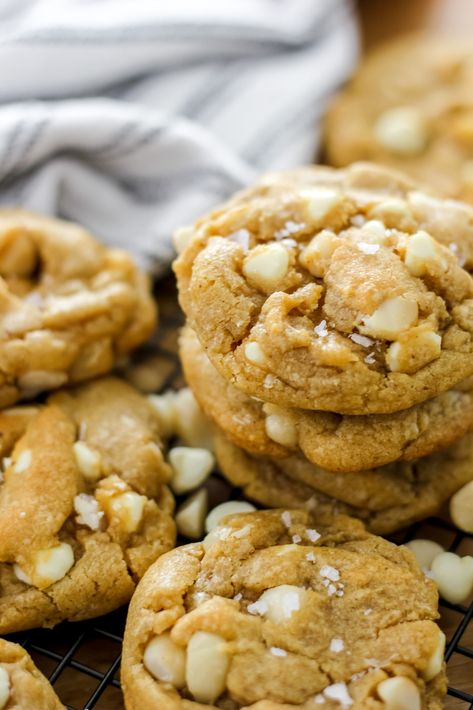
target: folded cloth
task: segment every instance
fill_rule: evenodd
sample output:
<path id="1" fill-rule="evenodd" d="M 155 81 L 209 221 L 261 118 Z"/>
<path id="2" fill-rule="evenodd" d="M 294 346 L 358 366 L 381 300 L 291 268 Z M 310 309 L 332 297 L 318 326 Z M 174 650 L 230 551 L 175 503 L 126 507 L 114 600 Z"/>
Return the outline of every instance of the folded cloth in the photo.
<path id="1" fill-rule="evenodd" d="M 172 257 L 171 233 L 255 178 L 259 172 L 313 161 L 318 141 L 317 123 L 328 97 L 350 72 L 358 52 L 357 31 L 350 0 L 171 0 L 4 0 L 0 5 L 0 203 L 28 207 L 81 222 L 107 243 L 132 250 L 140 262 L 156 274 L 164 272 Z"/>

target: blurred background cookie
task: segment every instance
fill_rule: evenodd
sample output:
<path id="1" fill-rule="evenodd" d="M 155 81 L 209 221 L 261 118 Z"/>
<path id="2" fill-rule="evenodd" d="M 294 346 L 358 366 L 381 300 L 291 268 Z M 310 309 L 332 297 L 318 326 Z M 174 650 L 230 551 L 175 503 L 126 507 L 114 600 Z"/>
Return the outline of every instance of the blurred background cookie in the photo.
<path id="1" fill-rule="evenodd" d="M 151 296 L 149 278 L 136 266 L 129 254 L 121 250 L 106 248 L 82 227 L 53 218 L 16 210 L 0 210 L 0 292 L 1 308 L 0 331 L 0 406 L 5 407 L 20 399 L 31 399 L 39 393 L 57 388 L 65 384 L 79 382 L 109 372 L 118 360 L 149 338 L 156 325 L 156 307 Z"/>
<path id="2" fill-rule="evenodd" d="M 388 44 L 380 46 L 363 61 L 346 88 L 333 100 L 325 119 L 325 156 L 332 165 L 341 166 L 360 160 L 369 160 L 403 170 L 421 183 L 431 186 L 446 196 L 473 201 L 473 47 L 469 41 L 456 38 L 438 37 L 423 34 L 397 38 Z"/>

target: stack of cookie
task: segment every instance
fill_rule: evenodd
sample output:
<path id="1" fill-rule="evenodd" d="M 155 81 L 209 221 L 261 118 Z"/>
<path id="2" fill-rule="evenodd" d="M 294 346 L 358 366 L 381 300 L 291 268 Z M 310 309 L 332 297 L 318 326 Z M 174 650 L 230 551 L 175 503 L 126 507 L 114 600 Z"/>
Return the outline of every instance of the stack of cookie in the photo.
<path id="1" fill-rule="evenodd" d="M 432 513 L 473 476 L 473 360 L 473 210 L 468 206 L 426 194 L 406 178 L 385 168 L 359 163 L 344 169 L 309 167 L 267 177 L 175 236 L 181 252 L 175 264 L 181 303 L 189 321 L 181 336 L 181 356 L 187 380 L 207 416 L 217 425 L 216 454 L 224 475 L 253 499 L 267 506 L 308 506 L 345 512 L 362 519 L 371 531 L 385 534 Z"/>

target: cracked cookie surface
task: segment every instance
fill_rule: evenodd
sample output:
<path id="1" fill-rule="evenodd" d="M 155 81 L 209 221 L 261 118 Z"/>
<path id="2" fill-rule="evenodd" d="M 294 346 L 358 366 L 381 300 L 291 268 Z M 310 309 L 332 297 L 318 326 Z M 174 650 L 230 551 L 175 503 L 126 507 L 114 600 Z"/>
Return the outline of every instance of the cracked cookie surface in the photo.
<path id="1" fill-rule="evenodd" d="M 233 443 L 256 455 L 281 458 L 301 451 L 309 461 L 329 471 L 352 472 L 384 465 L 397 460 L 411 460 L 422 457 L 451 445 L 473 427 L 473 382 L 470 378 L 451 390 L 402 412 L 386 415 L 352 416 L 306 410 L 284 408 L 258 401 L 240 391 L 222 377 L 209 360 L 193 331 L 187 326 L 180 334 L 180 356 L 186 378 L 207 417 L 215 423 Z"/>
<path id="2" fill-rule="evenodd" d="M 352 707 L 358 709 L 383 710 L 406 690 L 415 702 L 408 707 L 440 709 L 446 688 L 443 660 L 444 636 L 436 624 L 438 599 L 435 584 L 423 574 L 409 551 L 368 533 L 359 522 L 341 515 L 334 518 L 283 509 L 228 516 L 200 543 L 180 547 L 163 556 L 146 573 L 131 602 L 124 640 L 122 682 L 127 710 L 167 708 L 171 710 L 202 708 L 272 710 Z"/>
<path id="3" fill-rule="evenodd" d="M 0 412 L 0 431 L 9 426 L 9 443 L 2 440 L 3 480 L 0 486 L 0 633 L 6 633 L 39 626 L 51 627 L 63 620 L 79 620 L 105 614 L 129 600 L 138 580 L 155 559 L 175 544 L 175 527 L 172 517 L 175 502 L 166 485 L 171 473 L 163 458 L 158 418 L 150 403 L 128 384 L 116 378 L 105 378 L 51 395 L 45 406 L 16 408 Z"/>
<path id="4" fill-rule="evenodd" d="M 471 262 L 473 209 L 439 201 L 441 210 L 449 215 L 449 220 L 436 219 L 428 198 L 400 175 L 374 165 L 358 164 L 344 170 L 310 167 L 267 176 L 194 225 L 191 240 L 174 264 L 182 307 L 212 363 L 227 380 L 246 393 L 278 405 L 353 414 L 391 413 L 410 407 L 447 390 L 473 373 L 473 279 L 466 269 Z"/>
<path id="5" fill-rule="evenodd" d="M 339 511 L 361 519 L 370 530 L 377 534 L 386 535 L 435 513 L 461 487 L 473 479 L 473 434 L 468 434 L 459 442 L 439 453 L 410 462 L 398 462 L 371 470 L 341 474 L 330 472 L 312 464 L 302 456 L 295 455 L 281 459 L 265 459 L 252 456 L 226 439 L 222 434 L 218 433 L 215 438 L 215 450 L 220 470 L 232 484 L 241 488 L 246 496 L 268 507 L 285 506 L 330 511 Z"/>
<path id="6" fill-rule="evenodd" d="M 28 653 L 20 645 L 0 639 L 0 708 L 19 710 L 65 710 L 64 706 L 60 701 L 49 682 L 36 667 Z"/>
<path id="7" fill-rule="evenodd" d="M 412 35 L 383 45 L 364 60 L 347 86 L 332 102 L 325 119 L 325 149 L 328 162 L 342 167 L 358 160 L 370 160 L 404 170 L 422 183 L 433 186 L 443 194 L 473 202 L 473 111 L 471 103 L 471 87 L 473 80 L 473 53 L 470 43 L 424 35 Z"/>
<path id="8" fill-rule="evenodd" d="M 1 209 L 0 214 L 0 296 L 2 314 L 0 328 L 0 407 L 6 407 L 20 399 L 30 399 L 40 392 L 55 389 L 67 383 L 74 383 L 92 378 L 110 371 L 117 359 L 125 355 L 149 337 L 156 324 L 156 308 L 151 296 L 148 278 L 140 271 L 126 252 L 106 248 L 84 229 L 77 225 L 52 218 L 21 211 Z"/>

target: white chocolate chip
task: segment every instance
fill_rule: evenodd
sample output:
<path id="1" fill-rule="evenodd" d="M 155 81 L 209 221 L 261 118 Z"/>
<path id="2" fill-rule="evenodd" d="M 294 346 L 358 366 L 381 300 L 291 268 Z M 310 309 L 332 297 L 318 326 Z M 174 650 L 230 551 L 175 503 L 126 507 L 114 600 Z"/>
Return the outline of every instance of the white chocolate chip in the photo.
<path id="1" fill-rule="evenodd" d="M 62 579 L 72 567 L 74 563 L 74 556 L 72 548 L 68 543 L 60 543 L 57 545 L 47 549 L 40 550 L 33 554 L 32 559 L 31 577 L 23 569 L 16 564 L 14 569 L 16 576 L 27 584 L 31 584 L 40 589 L 43 589 Z"/>
<path id="2" fill-rule="evenodd" d="M 290 413 L 281 408 L 277 407 L 264 405 L 262 410 L 266 413 L 265 424 L 265 430 L 268 437 L 272 440 L 286 447 L 291 448 L 297 447 L 298 437 L 297 427 Z"/>
<path id="3" fill-rule="evenodd" d="M 4 708 L 8 701 L 10 696 L 10 684 L 9 677 L 8 673 L 4 667 L 0 666 L 0 710 Z"/>
<path id="4" fill-rule="evenodd" d="M 438 639 L 436 647 L 434 651 L 428 660 L 427 664 L 422 673 L 424 680 L 428 682 L 438 675 L 442 669 L 444 661 L 444 657 L 446 642 L 445 634 L 438 628 Z"/>
<path id="5" fill-rule="evenodd" d="M 440 595 L 449 602 L 454 603 L 460 603 L 466 600 L 473 590 L 473 556 L 467 556 L 461 557 L 451 552 L 443 552 L 436 556 L 431 565 L 431 573 L 438 586 Z"/>
<path id="6" fill-rule="evenodd" d="M 184 493 L 196 488 L 204 482 L 211 472 L 214 466 L 215 462 L 213 454 L 206 449 L 201 448 L 183 447 L 175 447 L 169 451 L 169 461 L 174 472 L 171 481 L 171 486 L 174 492 L 178 494 Z"/>
<path id="7" fill-rule="evenodd" d="M 362 225 L 360 232 L 365 244 L 367 243 L 376 246 L 385 244 L 388 234 L 385 226 L 382 221 L 375 219 L 370 219 Z"/>
<path id="8" fill-rule="evenodd" d="M 44 371 L 32 371 L 27 373 L 26 373 L 18 378 L 18 385 L 24 395 L 31 397 L 35 396 L 41 392 L 46 390 L 55 389 L 60 387 L 67 382 L 67 374 L 58 372 Z"/>
<path id="9" fill-rule="evenodd" d="M 335 250 L 340 242 L 340 241 L 331 230 L 323 230 L 315 235 L 299 256 L 299 261 L 303 267 L 307 269 L 311 274 L 317 277 L 323 277 L 327 268 L 329 260 Z"/>
<path id="10" fill-rule="evenodd" d="M 473 532 L 473 481 L 470 481 L 457 492 L 452 498 L 450 502 L 450 514 L 455 525 L 466 532 Z"/>
<path id="11" fill-rule="evenodd" d="M 251 285 L 264 291 L 270 291 L 276 289 L 287 273 L 289 266 L 289 254 L 287 249 L 282 245 L 278 243 L 269 243 L 271 244 L 260 245 L 251 250 L 244 260 L 242 269 L 245 276 Z"/>
<path id="12" fill-rule="evenodd" d="M 305 597 L 307 593 L 305 589 L 292 585 L 282 585 L 266 590 L 260 597 L 257 603 L 261 605 L 261 609 L 263 609 L 262 615 L 274 623 L 283 623 L 290 619 L 294 613 L 300 609 L 304 602 Z"/>
<path id="13" fill-rule="evenodd" d="M 267 364 L 267 360 L 265 355 L 260 346 L 256 341 L 246 343 L 244 351 L 246 359 L 253 364 L 259 367 L 264 368 Z"/>
<path id="14" fill-rule="evenodd" d="M 411 274 L 417 277 L 423 276 L 434 268 L 444 271 L 447 265 L 440 252 L 438 243 L 426 232 L 420 231 L 410 237 L 407 243 L 405 254 L 404 261 Z"/>
<path id="15" fill-rule="evenodd" d="M 176 415 L 177 415 L 175 403 L 176 397 L 176 392 L 169 391 L 159 395 L 154 394 L 148 395 L 148 400 L 156 414 L 159 421 L 160 431 L 163 437 L 168 438 L 172 436 L 176 433 Z"/>
<path id="16" fill-rule="evenodd" d="M 186 653 L 184 649 L 172 641 L 168 632 L 167 632 L 153 638 L 147 645 L 143 657 L 143 663 L 147 670 L 152 674 L 154 678 L 163 682 L 172 684 L 175 688 L 180 689 L 184 687 L 186 682 L 185 676 L 186 660 Z"/>
<path id="17" fill-rule="evenodd" d="M 221 636 L 203 631 L 198 631 L 192 635 L 187 648 L 186 669 L 185 673 L 187 687 L 194 698 L 198 703 L 214 704 L 225 688 L 229 662 L 225 641 Z"/>
<path id="18" fill-rule="evenodd" d="M 429 329 L 418 329 L 406 333 L 406 337 L 399 341 L 392 343 L 386 352 L 386 364 L 391 372 L 414 372 L 431 362 L 439 357 L 441 353 L 442 340 L 441 335 Z"/>
<path id="19" fill-rule="evenodd" d="M 308 214 L 311 221 L 319 222 L 325 218 L 342 200 L 342 196 L 338 191 L 331 188 L 321 187 L 316 187 L 302 191 L 301 195 L 305 201 Z"/>
<path id="20" fill-rule="evenodd" d="M 81 441 L 74 442 L 73 448 L 75 459 L 80 472 L 87 481 L 96 482 L 101 476 L 101 471 L 102 467 L 101 462 L 101 457 L 99 453 L 91 448 L 85 443 Z"/>
<path id="21" fill-rule="evenodd" d="M 18 580 L 28 585 L 32 585 L 32 580 L 30 576 L 17 564 L 13 564 L 13 571 Z"/>
<path id="22" fill-rule="evenodd" d="M 20 454 L 16 460 L 14 465 L 14 469 L 15 473 L 22 473 L 26 471 L 31 465 L 32 461 L 32 451 L 29 449 L 24 449 Z"/>
<path id="23" fill-rule="evenodd" d="M 353 703 L 353 700 L 350 695 L 347 687 L 345 682 L 339 682 L 331 685 L 325 688 L 323 692 L 322 701 L 323 703 L 324 698 L 330 700 L 334 700 L 340 704 L 344 708 L 350 707 Z"/>
<path id="24" fill-rule="evenodd" d="M 196 540 L 202 538 L 204 531 L 205 519 L 207 511 L 208 499 L 208 494 L 205 489 L 201 489 L 188 498 L 180 507 L 177 512 L 175 518 L 178 532 L 185 537 Z"/>
<path id="25" fill-rule="evenodd" d="M 98 530 L 100 527 L 101 520 L 104 514 L 100 509 L 98 502 L 93 496 L 83 493 L 82 493 L 74 497 L 74 508 L 77 514 L 76 521 L 78 523 L 86 526 L 93 530 Z"/>
<path id="26" fill-rule="evenodd" d="M 421 702 L 419 690 L 414 682 L 408 678 L 401 676 L 396 676 L 380 682 L 376 688 L 378 696 L 385 702 L 385 710 L 421 710 Z"/>
<path id="27" fill-rule="evenodd" d="M 394 340 L 404 331 L 416 323 L 418 316 L 418 305 L 416 301 L 404 296 L 396 296 L 383 302 L 373 314 L 363 319 L 363 328 L 359 328 L 363 332 L 376 338 L 383 338 L 389 340 Z"/>
<path id="28" fill-rule="evenodd" d="M 384 148 L 393 153 L 398 155 L 407 156 L 419 154 L 425 148 L 427 140 L 427 134 L 426 127 L 420 115 L 416 109 L 411 107 L 398 107 L 387 110 L 380 115 L 374 126 L 374 135 L 376 139 Z"/>
<path id="29" fill-rule="evenodd" d="M 379 217 L 383 220 L 392 215 L 398 218 L 405 218 L 411 216 L 407 203 L 402 199 L 394 197 L 388 197 L 373 207 L 370 212 L 370 216 L 375 217 Z"/>
<path id="30" fill-rule="evenodd" d="M 434 541 L 426 539 L 415 539 L 406 543 L 405 546 L 410 549 L 415 556 L 420 567 L 424 570 L 430 570 L 432 562 L 438 554 L 444 552 L 444 548 Z"/>
<path id="31" fill-rule="evenodd" d="M 175 230 L 172 236 L 172 242 L 177 254 L 181 254 L 188 245 L 192 239 L 194 232 L 194 228 L 189 226 L 185 226 Z"/>
<path id="32" fill-rule="evenodd" d="M 227 501 L 213 508 L 207 516 L 205 523 L 205 531 L 210 532 L 219 525 L 222 519 L 229 515 L 251 512 L 256 510 L 255 506 L 245 501 Z"/>
<path id="33" fill-rule="evenodd" d="M 174 405 L 176 414 L 176 433 L 186 446 L 204 448 L 212 450 L 213 446 L 213 434 L 211 426 L 209 422 L 203 414 L 192 392 L 189 388 L 184 388 L 175 393 Z"/>
<path id="34" fill-rule="evenodd" d="M 144 507 L 147 501 L 146 496 L 141 495 L 133 491 L 127 491 L 113 497 L 109 500 L 106 512 L 108 517 L 118 519 L 120 525 L 125 532 L 129 533 L 133 533 L 137 531 L 140 525 L 144 511 Z"/>

